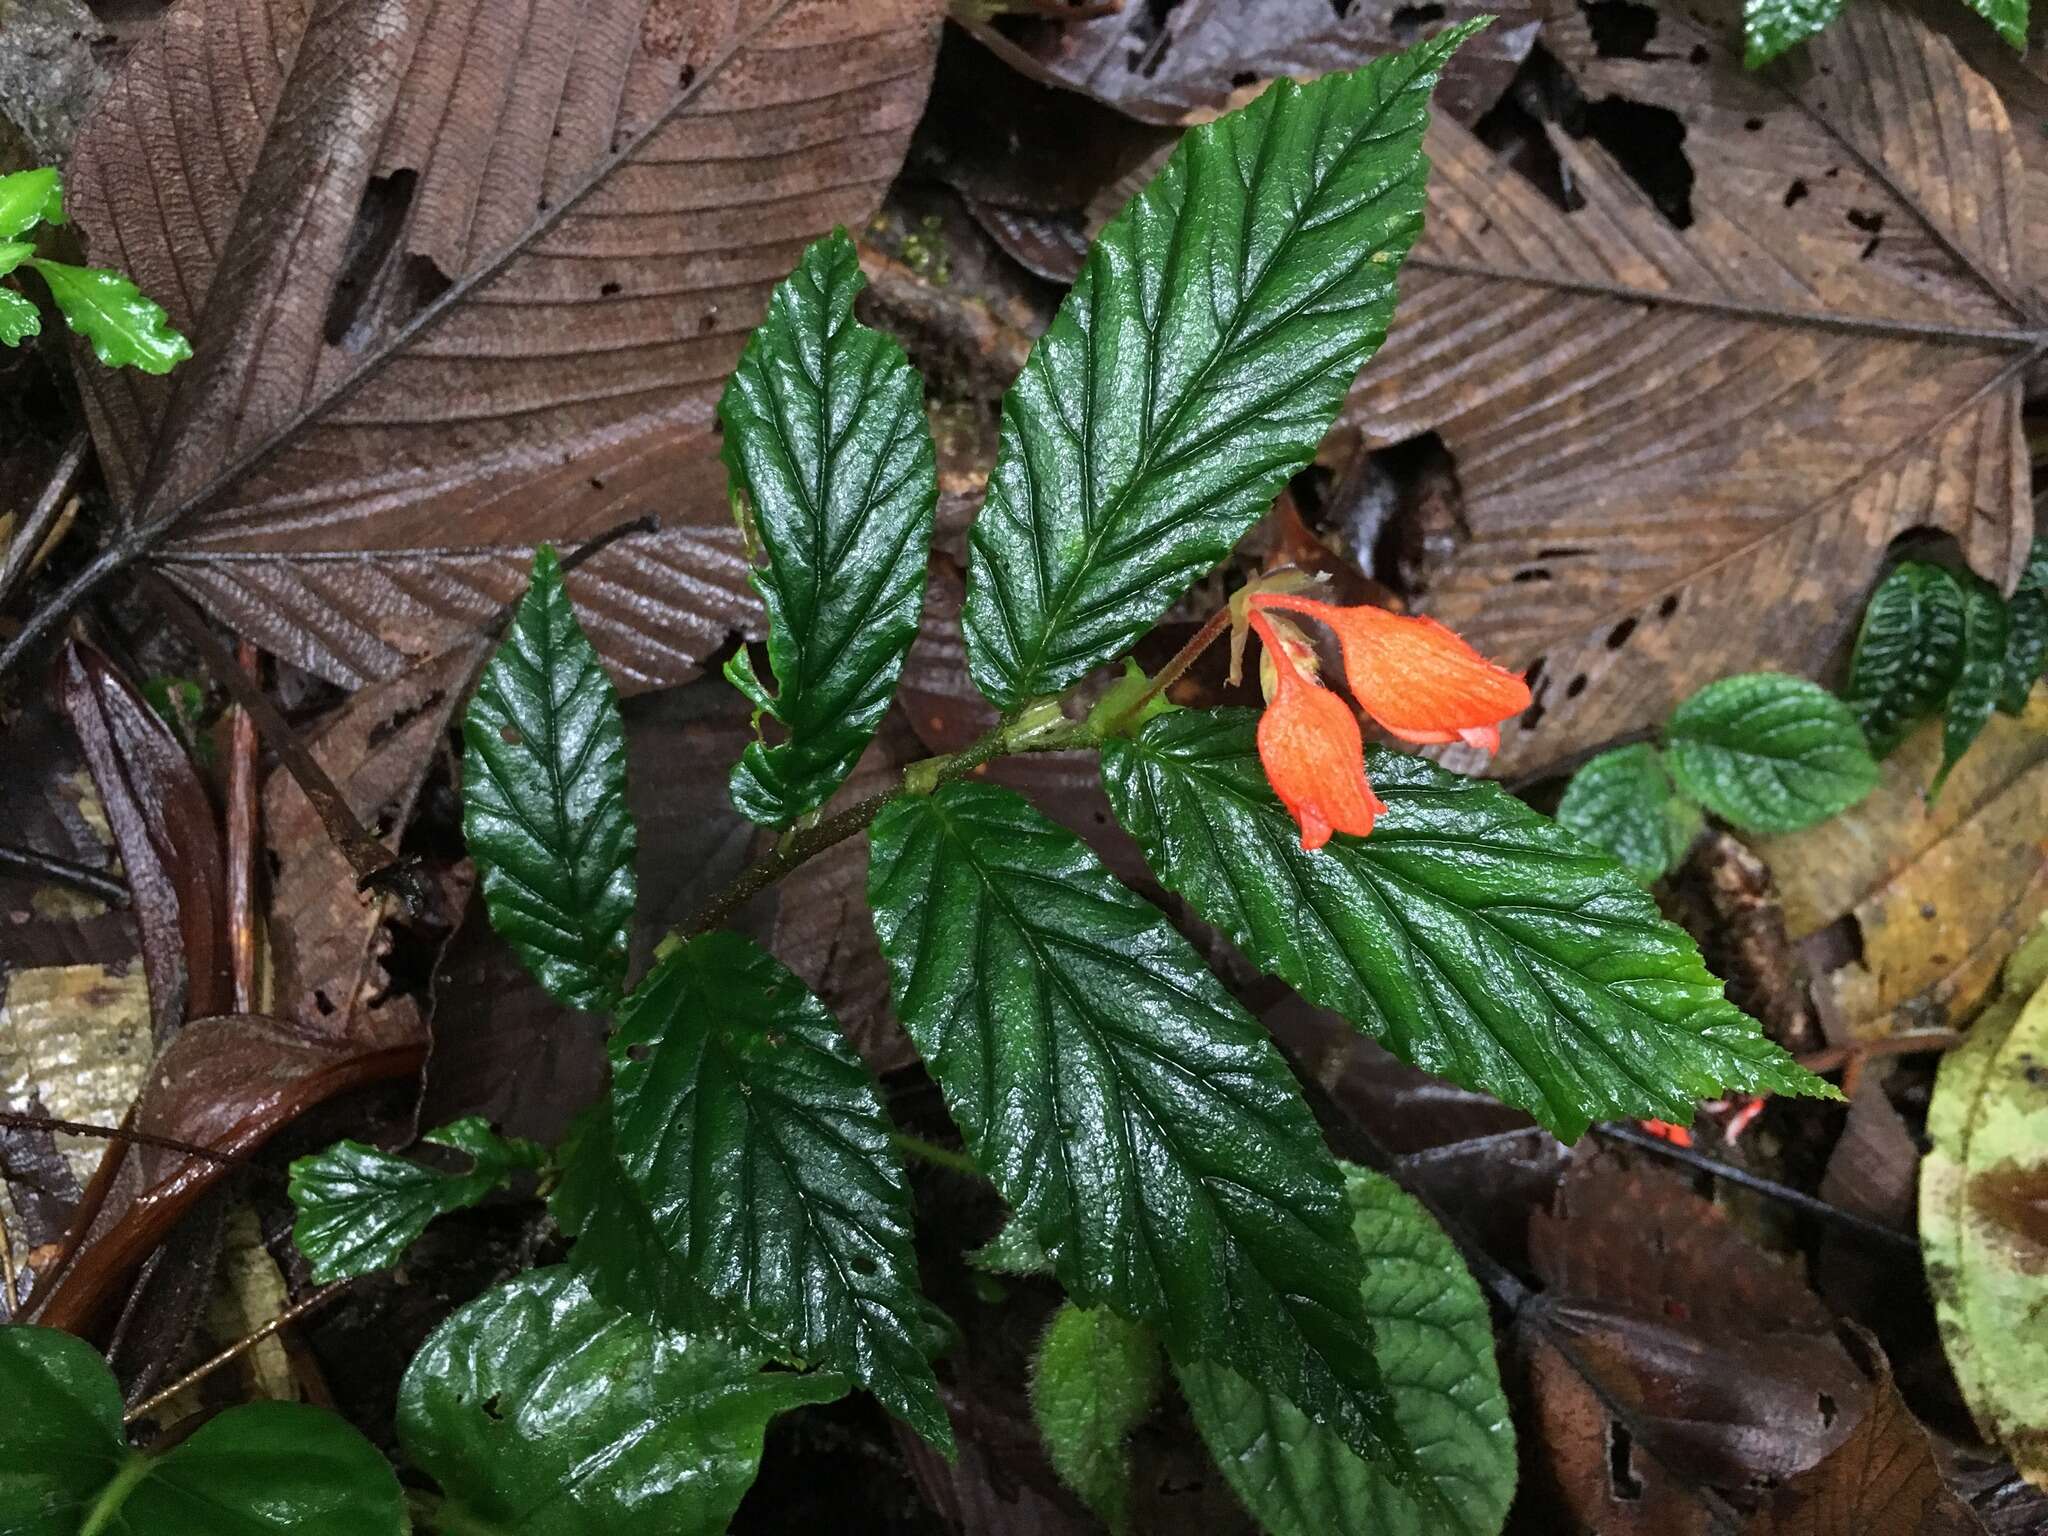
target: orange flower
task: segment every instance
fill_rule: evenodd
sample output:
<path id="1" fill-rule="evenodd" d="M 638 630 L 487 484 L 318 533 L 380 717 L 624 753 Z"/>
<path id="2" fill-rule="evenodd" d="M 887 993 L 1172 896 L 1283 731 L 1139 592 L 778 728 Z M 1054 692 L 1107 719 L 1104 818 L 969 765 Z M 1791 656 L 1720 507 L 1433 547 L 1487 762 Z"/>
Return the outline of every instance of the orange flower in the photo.
<path id="1" fill-rule="evenodd" d="M 1498 749 L 1498 723 L 1528 707 L 1531 695 L 1523 679 L 1483 658 L 1453 632 L 1430 618 L 1402 616 L 1371 607 L 1346 608 L 1282 592 L 1264 591 L 1248 598 L 1248 620 L 1264 644 L 1273 679 L 1257 736 L 1260 756 L 1270 783 L 1301 827 L 1303 849 L 1320 848 L 1335 830 L 1361 836 L 1369 833 L 1375 815 L 1386 811 L 1364 778 L 1362 737 L 1351 710 L 1302 671 L 1264 611 L 1279 610 L 1315 618 L 1335 632 L 1342 648 L 1348 689 L 1368 715 L 1397 739 L 1418 744 L 1466 743 L 1488 751 Z"/>

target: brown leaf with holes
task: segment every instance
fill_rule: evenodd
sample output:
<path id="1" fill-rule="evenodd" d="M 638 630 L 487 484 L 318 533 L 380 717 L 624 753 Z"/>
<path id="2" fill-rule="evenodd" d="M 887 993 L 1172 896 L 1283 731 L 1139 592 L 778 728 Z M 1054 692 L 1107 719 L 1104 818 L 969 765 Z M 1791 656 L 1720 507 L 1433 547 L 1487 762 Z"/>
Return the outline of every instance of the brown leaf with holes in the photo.
<path id="1" fill-rule="evenodd" d="M 1878 788 L 1857 806 L 1808 831 L 1757 843 L 1779 882 L 1792 937 L 1834 964 L 1813 985 L 1831 1043 L 1960 1028 L 1988 994 L 2006 958 L 2048 905 L 2048 690 L 2037 690 L 2026 713 L 2017 719 L 1995 715 L 1931 808 L 1923 794 L 1941 758 L 1941 725 L 1927 723 L 1884 762 Z"/>
<path id="2" fill-rule="evenodd" d="M 648 510 L 667 525 L 592 559 L 579 581 L 578 611 L 596 643 L 629 686 L 678 679 L 755 610 L 716 455 L 713 406 L 745 336 L 806 242 L 839 224 L 859 225 L 896 169 L 923 102 L 942 10 L 937 0 L 546 0 L 510 10 L 479 0 L 353 0 L 311 7 L 288 0 L 181 0 L 133 50 L 78 141 L 66 178 L 72 214 L 95 259 L 115 262 L 163 301 L 196 357 L 164 380 L 79 362 L 89 415 L 124 528 L 109 561 L 146 553 L 206 606 L 269 650 L 347 685 L 388 678 L 459 641 L 520 589 L 536 542 L 573 543 Z"/>
<path id="3" fill-rule="evenodd" d="M 1945 1483 L 1927 1435 L 1908 1410 L 1876 1345 L 1864 1335 L 1865 1350 L 1873 1358 L 1871 1407 L 1851 1435 L 1817 1465 L 1767 1494 L 1742 1536 L 1969 1536 L 1986 1528 Z"/>
<path id="4" fill-rule="evenodd" d="M 1335 70 L 1354 69 L 1376 57 L 1409 46 L 1428 33 L 1484 14 L 1497 18 L 1489 28 L 1462 46 L 1446 67 L 1438 98 L 1446 110 L 1468 122 L 1482 114 L 1504 90 L 1539 33 L 1541 5 L 1525 0 L 1489 5 L 1460 0 L 1424 6 L 1397 0 L 1257 0 L 1183 0 L 1167 6 L 1128 0 L 1102 15 L 1074 20 L 1019 17 L 962 21 L 983 43 L 1035 78 L 1080 91 L 1144 121 L 1169 124 L 1205 120 L 1234 105 L 1236 97 L 1275 77 L 1307 79 Z"/>
<path id="5" fill-rule="evenodd" d="M 1437 432 L 1454 457 L 1470 537 L 1430 584 L 1423 606 L 1490 654 L 1533 672 L 1536 705 L 1505 733 L 1499 766 L 1520 773 L 1660 723 L 1681 699 L 1712 678 L 1767 666 L 1812 674 L 1851 630 L 1889 540 L 1916 526 L 1954 535 L 1974 569 L 2009 588 L 2033 531 L 2020 407 L 2025 369 L 2048 337 L 2024 289 L 2025 222 L 2015 132 L 1994 91 L 1921 21 L 1881 0 L 1852 5 L 1794 61 L 1753 75 L 1741 67 L 1739 34 L 1709 30 L 1674 8 L 1629 7 L 1651 21 L 1647 37 L 1595 32 L 1608 9 L 1555 1 L 1543 35 L 1582 95 L 1572 122 L 1618 145 L 1547 128 L 1576 208 L 1567 213 L 1452 121 L 1436 120 L 1426 233 L 1404 267 L 1402 304 L 1389 341 L 1354 391 L 1345 419 L 1382 445 Z M 1677 183 L 1646 194 L 1626 165 L 1658 161 Z"/>

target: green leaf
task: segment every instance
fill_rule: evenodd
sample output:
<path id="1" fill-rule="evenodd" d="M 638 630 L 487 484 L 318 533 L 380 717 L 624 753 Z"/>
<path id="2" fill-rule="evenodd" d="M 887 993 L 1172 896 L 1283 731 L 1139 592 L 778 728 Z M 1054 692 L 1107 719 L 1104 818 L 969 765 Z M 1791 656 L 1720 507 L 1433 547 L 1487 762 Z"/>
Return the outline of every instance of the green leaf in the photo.
<path id="1" fill-rule="evenodd" d="M 1838 16 L 1844 0 L 1744 0 L 1745 64 L 1750 69 L 1759 68 L 1792 47 L 1818 34 Z"/>
<path id="2" fill-rule="evenodd" d="M 2028 45 L 2027 36 L 2029 16 L 2028 0 L 1965 0 L 1971 9 L 1991 23 L 2001 38 L 2017 51 L 2025 53 Z"/>
<path id="3" fill-rule="evenodd" d="M 1942 1057 L 1926 1119 L 1931 1148 L 1920 1169 L 1919 1210 L 1923 1255 L 1945 1352 L 1979 1430 L 2012 1454 L 2022 1473 L 2036 1483 L 2048 1476 L 2048 1344 L 2039 1323 L 2048 1306 L 2048 1274 L 2040 1261 L 2041 1190 L 2048 1187 L 2048 1102 L 2044 1102 L 2040 1065 L 2048 1050 L 2048 921 L 2042 922 L 2008 962 L 2001 996 L 1974 1021 L 1961 1046 Z"/>
<path id="4" fill-rule="evenodd" d="M 750 576 L 767 609 L 769 655 L 778 690 L 770 695 L 755 676 L 743 648 L 728 665 L 727 675 L 762 711 L 787 727 L 787 741 L 749 743 L 730 780 L 734 805 L 757 823 L 782 824 L 821 805 L 847 776 L 884 716 L 920 620 L 937 487 L 935 457 L 919 379 L 896 341 L 853 320 L 853 304 L 864 283 L 855 246 L 842 229 L 808 247 L 793 274 L 775 290 L 765 321 L 753 333 L 721 399 L 722 451 L 736 497 L 744 492 L 768 561 Z"/>
<path id="5" fill-rule="evenodd" d="M 1944 568 L 1912 561 L 1897 567 L 1875 590 L 1866 609 L 1856 643 L 1847 700 L 1861 722 L 1872 751 L 1881 759 L 1894 751 L 1915 724 L 1938 713 L 1963 665 L 1964 607 L 1962 588 Z"/>
<path id="6" fill-rule="evenodd" d="M 1060 1477 L 1117 1536 L 1129 1530 L 1131 1465 L 1127 1438 L 1154 1408 L 1162 1381 L 1159 1346 L 1149 1330 L 1105 1309 L 1084 1309 L 1068 1303 L 1059 1308 L 1041 1341 L 1032 1370 L 1031 1399 L 1034 1416 L 1051 1463 Z"/>
<path id="7" fill-rule="evenodd" d="M 1361 1169 L 1346 1169 L 1355 1234 L 1366 1257 L 1363 1297 L 1375 1334 L 1375 1351 L 1401 1427 L 1453 1516 L 1446 1524 L 1376 1466 L 1306 1419 L 1286 1401 L 1258 1389 L 1227 1369 L 1197 1362 L 1178 1365 L 1178 1374 L 1198 1427 L 1227 1480 L 1271 1536 L 1498 1536 L 1517 1485 L 1515 1432 L 1496 1367 L 1491 1314 L 1455 1248 L 1424 1209 L 1389 1180 Z"/>
<path id="8" fill-rule="evenodd" d="M 535 554 L 531 585 L 515 613 L 508 636 L 487 667 L 465 717 L 464 832 L 478 862 L 491 922 L 552 996 L 571 1006 L 600 1012 L 614 1006 L 624 990 L 635 895 L 635 830 L 625 798 L 624 732 L 615 689 L 576 620 L 555 552 L 544 544 Z"/>
<path id="9" fill-rule="evenodd" d="M 109 367 L 131 366 L 145 373 L 162 375 L 192 355 L 188 340 L 171 326 L 163 308 L 143 294 L 131 280 L 117 272 L 37 258 L 27 263 L 42 276 L 71 329 L 91 342 L 98 360 Z"/>
<path id="10" fill-rule="evenodd" d="M 34 1326 L 0 1327 L 0 1435 L 0 1530 L 11 1536 L 386 1536 L 400 1536 L 407 1528 L 403 1497 L 390 1465 L 364 1437 L 333 1413 L 299 1404 L 264 1401 L 230 1408 L 162 1455 L 147 1455 L 126 1446 L 119 1387 L 92 1347 L 67 1334 Z"/>
<path id="11" fill-rule="evenodd" d="M 1729 1002 L 1686 933 L 1667 922 L 1619 864 L 1491 784 L 1459 778 L 1417 757 L 1371 748 L 1366 771 L 1389 810 L 1368 838 L 1340 836 L 1311 854 L 1265 779 L 1257 755 L 1253 711 L 1180 711 L 1105 749 L 1102 770 L 1113 808 L 1164 883 L 1309 1001 L 1341 1013 L 1405 1061 L 1523 1108 L 1568 1141 L 1599 1119 L 1648 1117 L 1686 1123 L 1697 1101 L 1732 1089 L 1835 1097 L 1832 1087 L 1802 1070 Z"/>
<path id="12" fill-rule="evenodd" d="M 546 1155 L 536 1143 L 499 1137 L 481 1117 L 469 1117 L 423 1136 L 424 1143 L 464 1153 L 473 1164 L 467 1173 L 449 1173 L 348 1139 L 290 1164 L 289 1195 L 295 1207 L 294 1242 L 309 1262 L 316 1284 L 373 1272 L 394 1265 L 436 1216 L 477 1203 L 521 1169 L 540 1168 Z"/>
<path id="13" fill-rule="evenodd" d="M 867 1072 L 821 1002 L 774 959 L 737 934 L 715 931 L 670 952 L 621 1007 L 612 1044 L 614 1150 L 628 1182 L 695 1292 L 799 1360 L 827 1364 L 856 1378 L 928 1440 L 951 1450 L 950 1427 L 924 1347 L 934 1328 L 931 1309 L 918 1292 L 908 1193 L 886 1116 Z"/>
<path id="14" fill-rule="evenodd" d="M 1011 1218 L 991 1241 L 965 1254 L 968 1263 L 988 1273 L 1022 1276 L 1052 1275 L 1051 1260 L 1024 1223 Z"/>
<path id="15" fill-rule="evenodd" d="M 0 276 L 5 276 L 11 273 L 34 254 L 35 248 L 34 243 L 22 241 L 0 241 Z"/>
<path id="16" fill-rule="evenodd" d="M 0 176 L 0 241 L 11 241 L 43 222 L 60 225 L 64 222 L 61 175 L 55 167 L 42 167 Z"/>
<path id="17" fill-rule="evenodd" d="M 40 316 L 34 304 L 20 294 L 5 288 L 0 288 L 0 344 L 16 346 L 25 340 L 39 334 L 41 327 Z"/>
<path id="18" fill-rule="evenodd" d="M 1646 884 L 1661 878 L 1682 859 L 1702 826 L 1699 805 L 1677 792 L 1655 747 L 1642 743 L 1605 752 L 1588 761 L 1569 781 L 1558 807 L 1557 821 L 1577 836 L 1617 857 L 1635 879 Z"/>
<path id="19" fill-rule="evenodd" d="M 456 1536 L 721 1536 L 757 1473 L 767 1423 L 786 1409 L 834 1400 L 848 1389 L 844 1380 L 826 1373 L 762 1372 L 760 1363 L 716 1338 L 663 1331 L 595 1299 L 578 1276 L 558 1266 L 528 1272 L 470 1302 L 431 1335 L 406 1372 L 399 1394 L 398 1435 L 410 1458 L 439 1482 L 448 1499 L 435 1526 Z"/>
<path id="20" fill-rule="evenodd" d="M 1929 802 L 1937 797 L 1946 779 L 1988 722 L 2005 687 L 2007 654 L 2011 625 L 2007 603 L 1997 590 L 1973 574 L 1960 579 L 1963 602 L 1963 635 L 1961 660 L 1945 706 L 1942 762 L 1927 790 Z"/>
<path id="21" fill-rule="evenodd" d="M 1852 709 L 1809 680 L 1776 673 L 1753 673 L 1721 679 L 1697 691 L 1674 711 L 1666 728 L 1667 761 L 1679 787 L 1725 821 L 1742 830 L 1770 834 L 1791 833 L 1830 818 L 1861 800 L 1875 787 L 1880 773 Z"/>
<path id="22" fill-rule="evenodd" d="M 9 1406 L 0 1415 L 0 1530 L 11 1536 L 74 1536 L 99 1493 L 131 1457 L 122 1434 L 123 1403 L 119 1387 L 97 1351 L 84 1340 L 57 1330 L 28 1326 L 0 1326 L 0 1400 Z"/>
<path id="23" fill-rule="evenodd" d="M 1342 1201 L 1342 1180 L 1288 1071 L 1268 1040 L 1160 914 L 1116 882 L 1079 840 L 1000 787 L 958 781 L 929 796 L 902 796 L 871 827 L 870 900 L 898 1014 L 944 1093 L 969 1152 L 1044 1251 L 1072 1300 L 1150 1325 L 1180 1354 L 1224 1361 L 1289 1397 L 1358 1447 L 1394 1453 L 1357 1292 L 1360 1272 Z"/>
<path id="24" fill-rule="evenodd" d="M 1127 648 L 1192 581 L 1215 565 L 1313 454 L 1360 368 L 1382 342 L 1394 311 L 1396 273 L 1422 227 L 1426 165 L 1421 149 L 1430 92 L 1447 57 L 1476 27 L 1467 23 L 1348 74 L 1331 74 L 1305 87 L 1283 78 L 1246 107 L 1188 132 L 1161 173 L 1101 232 L 1080 276 L 1004 401 L 998 456 L 973 534 L 963 625 L 973 679 L 1003 709 L 1060 689 Z"/>
<path id="25" fill-rule="evenodd" d="M 2034 685 L 2048 670 L 2048 592 L 2024 589 L 2016 593 L 2009 603 L 2009 627 L 1998 702 L 2000 711 L 2015 716 L 2023 713 Z"/>

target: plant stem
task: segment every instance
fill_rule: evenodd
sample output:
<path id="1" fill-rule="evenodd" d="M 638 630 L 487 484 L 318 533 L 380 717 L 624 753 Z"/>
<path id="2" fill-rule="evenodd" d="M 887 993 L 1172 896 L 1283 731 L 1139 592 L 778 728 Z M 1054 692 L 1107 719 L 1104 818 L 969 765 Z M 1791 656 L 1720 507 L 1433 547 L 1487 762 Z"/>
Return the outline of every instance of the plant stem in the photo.
<path id="1" fill-rule="evenodd" d="M 842 811 L 779 839 L 774 849 L 746 869 L 678 932 L 691 938 L 726 924 L 754 897 L 814 857 L 866 829 L 889 803 L 902 794 L 926 795 L 969 774 L 997 757 L 1018 753 L 1083 749 L 1098 744 L 1097 734 L 1068 719 L 1048 700 L 1008 718 L 958 753 L 931 757 L 907 765 L 898 786 L 863 800 Z"/>
<path id="2" fill-rule="evenodd" d="M 32 613 L 21 630 L 0 652 L 0 676 L 5 676 L 29 653 L 37 648 L 61 626 L 75 607 L 109 578 L 125 568 L 135 556 L 137 547 L 124 540 L 106 546 L 52 598 Z"/>
<path id="3" fill-rule="evenodd" d="M 176 1139 L 124 1128 L 71 1121 L 40 1114 L 0 1109 L 0 1127 L 42 1130 L 154 1148 L 225 1165 L 254 1166 L 248 1157 Z M 275 1170 L 265 1167 L 260 1170 L 273 1177 L 282 1178 Z"/>
<path id="4" fill-rule="evenodd" d="M 1230 609 L 1227 603 L 1210 617 L 1190 640 L 1163 666 L 1145 691 L 1113 721 L 1105 727 L 1103 735 L 1119 735 L 1151 702 L 1185 674 L 1208 648 L 1223 634 L 1230 621 Z"/>
<path id="5" fill-rule="evenodd" d="M 89 435 L 82 430 L 74 434 L 62 451 L 37 502 L 13 536 L 0 560 L 0 607 L 4 605 L 19 583 L 30 573 L 35 560 L 67 500 L 90 445 Z"/>
<path id="6" fill-rule="evenodd" d="M 118 1517 L 121 1507 L 135 1488 L 149 1473 L 152 1459 L 142 1453 L 131 1451 L 97 1497 L 79 1529 L 79 1536 L 97 1536 L 112 1528 L 111 1523 Z"/>
<path id="7" fill-rule="evenodd" d="M 71 886 L 114 907 L 127 907 L 130 901 L 130 894 L 125 884 L 97 869 L 31 849 L 0 845 L 0 868 L 46 879 Z"/>

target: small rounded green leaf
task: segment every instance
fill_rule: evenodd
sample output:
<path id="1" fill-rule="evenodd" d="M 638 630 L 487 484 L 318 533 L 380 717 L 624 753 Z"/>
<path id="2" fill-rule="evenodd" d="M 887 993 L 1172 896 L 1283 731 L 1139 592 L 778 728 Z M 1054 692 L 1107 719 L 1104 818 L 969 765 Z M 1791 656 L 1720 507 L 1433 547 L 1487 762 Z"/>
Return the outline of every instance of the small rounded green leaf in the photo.
<path id="1" fill-rule="evenodd" d="M 464 833 L 482 869 L 482 885 L 493 928 L 507 939 L 550 994 L 569 1006 L 598 1011 L 612 1007 L 623 992 L 636 891 L 634 826 L 626 803 L 624 730 L 614 686 L 578 624 L 554 549 L 544 545 L 535 554 L 532 578 L 505 640 L 486 668 L 464 719 Z"/>
<path id="2" fill-rule="evenodd" d="M 1877 784 L 1878 768 L 1851 708 L 1809 680 L 1776 673 L 1754 673 L 1722 679 L 1698 691 L 1673 713 L 1666 730 L 1667 759 L 1677 785 L 1716 815 L 1739 829 L 1770 834 L 1790 833 L 1823 821 L 1863 799 Z"/>
<path id="3" fill-rule="evenodd" d="M 1355 1229 L 1366 1260 L 1363 1294 L 1382 1374 L 1393 1396 L 1395 1415 L 1452 1518 L 1420 1506 L 1413 1493 L 1282 1400 L 1220 1365 L 1177 1362 L 1177 1370 L 1196 1423 L 1224 1475 L 1270 1536 L 1497 1536 L 1516 1488 L 1516 1437 L 1494 1357 L 1492 1325 L 1486 1303 L 1451 1242 L 1422 1207 L 1386 1178 L 1353 1167 L 1346 1170 Z"/>
<path id="4" fill-rule="evenodd" d="M 659 1329 L 593 1298 L 581 1278 L 560 1267 L 527 1272 L 463 1307 L 429 1338 L 407 1370 L 398 1399 L 398 1433 L 408 1456 L 439 1483 L 449 1500 L 438 1528 L 455 1536 L 591 1536 L 719 1536 L 757 1474 L 767 1423 L 784 1409 L 832 1400 L 846 1392 L 845 1380 L 827 1373 L 763 1372 L 759 1360 L 712 1336 L 688 1336 Z"/>
<path id="5" fill-rule="evenodd" d="M 193 354 L 186 338 L 171 326 L 164 310 L 121 273 L 38 258 L 27 263 L 42 276 L 71 329 L 91 342 L 98 360 L 110 367 L 128 366 L 149 374 L 164 374 Z"/>
<path id="6" fill-rule="evenodd" d="M 55 167 L 41 167 L 0 176 L 0 241 L 11 241 L 35 227 L 39 223 L 62 224 L 64 220 L 61 175 Z"/>
<path id="7" fill-rule="evenodd" d="M 472 1160 L 469 1171 L 450 1173 L 348 1139 L 292 1163 L 288 1191 L 296 1211 L 292 1238 L 321 1284 L 394 1265 L 436 1216 L 479 1202 L 520 1168 L 537 1168 L 545 1158 L 537 1143 L 499 1138 L 482 1118 L 471 1116 L 421 1138 L 427 1144 L 462 1152 Z"/>
<path id="8" fill-rule="evenodd" d="M 1677 792 L 1657 750 L 1645 742 L 1599 754 L 1579 769 L 1567 786 L 1556 813 L 1559 823 L 1586 841 L 1615 855 L 1638 881 L 1648 884 L 1662 877 L 1682 859 L 1703 824 L 1698 804 Z"/>
<path id="9" fill-rule="evenodd" d="M 13 346 L 40 333 L 40 315 L 34 304 L 22 295 L 10 289 L 0 288 L 0 344 Z"/>
<path id="10" fill-rule="evenodd" d="M 1946 569 L 1921 562 L 1906 562 L 1895 569 L 1875 590 L 1866 608 L 1855 646 L 1846 698 L 1863 727 L 1871 750 L 1881 759 L 1894 751 L 1914 724 L 1939 712 L 1963 664 L 1964 608 L 1962 588 Z"/>
<path id="11" fill-rule="evenodd" d="M 57 1330 L 28 1326 L 0 1326 L 0 1425 L 0 1530 L 11 1536 L 75 1536 L 88 1509 L 131 1456 L 122 1435 L 123 1405 L 119 1388 L 97 1351 L 82 1339 Z"/>
<path id="12" fill-rule="evenodd" d="M 1054 1470 L 1118 1536 L 1129 1529 L 1131 1471 L 1128 1438 L 1155 1406 L 1162 1379 L 1160 1349 L 1151 1331 L 1106 1309 L 1083 1309 L 1068 1302 L 1055 1315 L 1040 1344 L 1031 1375 L 1031 1398 L 1034 1415 Z"/>

